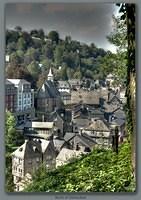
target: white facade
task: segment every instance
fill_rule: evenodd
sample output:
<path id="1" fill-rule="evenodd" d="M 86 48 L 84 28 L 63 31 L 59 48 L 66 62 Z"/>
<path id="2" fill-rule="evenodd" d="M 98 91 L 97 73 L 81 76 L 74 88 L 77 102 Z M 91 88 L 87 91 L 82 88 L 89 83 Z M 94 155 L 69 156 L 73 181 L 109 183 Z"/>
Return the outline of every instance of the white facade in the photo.
<path id="1" fill-rule="evenodd" d="M 14 84 L 17 89 L 17 109 L 15 110 L 20 111 L 24 111 L 31 108 L 33 103 L 33 90 L 31 90 L 31 84 L 28 82 L 22 79 L 7 79 Z"/>
<path id="2" fill-rule="evenodd" d="M 66 81 L 58 81 L 59 84 L 58 89 L 59 92 L 66 92 L 70 93 L 71 91 L 70 92 L 71 89 L 69 83 Z"/>

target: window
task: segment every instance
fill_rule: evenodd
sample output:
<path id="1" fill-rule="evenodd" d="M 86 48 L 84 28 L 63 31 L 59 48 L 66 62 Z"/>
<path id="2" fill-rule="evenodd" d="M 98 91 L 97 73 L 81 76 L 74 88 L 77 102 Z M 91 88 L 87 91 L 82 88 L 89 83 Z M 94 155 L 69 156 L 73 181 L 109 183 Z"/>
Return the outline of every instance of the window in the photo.
<path id="1" fill-rule="evenodd" d="M 21 101 L 19 101 L 19 105 L 21 105 Z"/>

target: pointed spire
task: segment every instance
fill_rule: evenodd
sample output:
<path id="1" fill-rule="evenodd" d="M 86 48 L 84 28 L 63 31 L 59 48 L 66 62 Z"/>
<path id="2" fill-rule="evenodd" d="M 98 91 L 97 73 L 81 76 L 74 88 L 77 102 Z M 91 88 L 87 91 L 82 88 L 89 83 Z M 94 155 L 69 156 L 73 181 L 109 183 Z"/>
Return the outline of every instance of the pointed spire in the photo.
<path id="1" fill-rule="evenodd" d="M 48 80 L 54 81 L 53 80 L 53 74 L 51 68 L 50 69 L 48 75 Z"/>

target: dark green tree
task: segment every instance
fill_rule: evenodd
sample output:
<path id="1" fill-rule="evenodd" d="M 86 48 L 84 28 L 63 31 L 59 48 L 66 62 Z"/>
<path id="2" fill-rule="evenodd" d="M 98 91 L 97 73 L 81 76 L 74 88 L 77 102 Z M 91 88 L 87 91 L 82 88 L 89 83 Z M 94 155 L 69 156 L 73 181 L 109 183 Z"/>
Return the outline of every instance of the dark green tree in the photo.
<path id="1" fill-rule="evenodd" d="M 50 31 L 48 34 L 48 38 L 52 40 L 54 43 L 55 41 L 57 45 L 59 41 L 59 33 L 56 31 Z"/>

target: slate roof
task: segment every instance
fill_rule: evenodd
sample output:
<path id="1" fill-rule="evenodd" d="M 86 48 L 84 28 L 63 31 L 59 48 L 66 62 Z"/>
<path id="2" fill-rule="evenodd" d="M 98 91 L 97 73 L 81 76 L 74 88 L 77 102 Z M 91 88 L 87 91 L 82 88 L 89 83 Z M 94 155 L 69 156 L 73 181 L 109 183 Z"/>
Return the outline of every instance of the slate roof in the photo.
<path id="1" fill-rule="evenodd" d="M 89 119 L 79 118 L 74 119 L 73 121 L 77 126 L 78 127 L 85 127 L 89 125 L 90 121 Z"/>
<path id="2" fill-rule="evenodd" d="M 26 121 L 25 127 L 28 128 L 38 128 L 45 129 L 43 128 L 47 129 L 45 128 L 49 129 L 52 129 L 54 124 L 53 122 L 37 122 L 31 121 L 33 122 L 29 121 L 27 123 Z"/>
<path id="3" fill-rule="evenodd" d="M 5 79 L 6 85 L 13 85 L 14 87 L 14 83 L 10 82 L 7 78 L 6 81 Z"/>
<path id="4" fill-rule="evenodd" d="M 72 95 L 68 92 L 64 91 L 60 91 L 60 95 L 63 97 L 64 96 L 70 96 Z"/>
<path id="5" fill-rule="evenodd" d="M 125 120 L 117 118 L 113 120 L 112 119 L 111 125 L 114 125 L 112 124 L 119 126 L 121 126 L 125 124 Z"/>
<path id="6" fill-rule="evenodd" d="M 6 79 L 15 85 L 17 85 L 21 82 L 23 84 L 31 84 L 29 82 L 23 79 Z"/>
<path id="7" fill-rule="evenodd" d="M 53 122 L 55 120 L 59 118 L 63 120 L 63 117 L 56 111 L 52 111 L 54 112 L 49 113 L 48 117 L 47 117 L 49 122 Z"/>
<path id="8" fill-rule="evenodd" d="M 97 144 L 93 139 L 87 136 L 87 134 L 77 134 L 74 138 L 74 142 L 75 144 L 79 143 L 85 146 L 90 148 L 90 149 L 94 147 L 95 144 Z"/>
<path id="9" fill-rule="evenodd" d="M 74 136 L 75 137 L 76 134 L 72 132 L 66 132 L 64 136 L 64 140 L 67 141 L 71 140 Z"/>
<path id="10" fill-rule="evenodd" d="M 118 118 L 122 119 L 126 119 L 126 116 L 124 111 L 120 109 L 117 110 L 112 113 Z"/>
<path id="11" fill-rule="evenodd" d="M 62 140 L 57 138 L 54 138 L 53 140 L 54 146 L 56 149 L 56 150 L 60 151 L 60 150 L 63 146 L 65 144 L 65 140 L 63 138 Z"/>
<path id="12" fill-rule="evenodd" d="M 70 88 L 69 82 L 65 81 L 58 81 L 58 87 L 63 88 Z"/>
<path id="13" fill-rule="evenodd" d="M 60 152 L 56 158 L 56 160 L 59 160 L 64 162 L 69 160 L 70 159 L 74 157 L 77 157 L 81 155 L 82 153 L 82 151 L 78 151 L 65 148 L 62 148 Z"/>
<path id="14" fill-rule="evenodd" d="M 104 111 L 104 112 L 109 113 L 111 113 L 119 109 L 121 107 L 119 105 L 115 105 L 109 104 L 105 102 L 103 107 Z"/>
<path id="15" fill-rule="evenodd" d="M 87 91 L 79 90 L 79 92 L 77 91 L 72 91 L 71 94 L 71 104 L 80 104 L 78 103 L 93 105 L 99 105 L 99 101 L 100 93 L 98 92 L 91 91 Z"/>
<path id="16" fill-rule="evenodd" d="M 26 140 L 23 145 L 22 145 L 16 150 L 11 154 L 15 156 L 16 156 L 16 157 L 24 159 L 25 156 L 28 156 L 29 157 L 36 154 L 36 152 L 39 153 L 43 152 L 42 151 L 40 143 L 35 140 Z"/>
<path id="17" fill-rule="evenodd" d="M 47 80 L 38 91 L 38 98 L 41 98 L 39 97 L 44 98 L 56 98 L 60 96 L 60 94 L 55 85 L 52 81 L 48 80 Z"/>
<path id="18" fill-rule="evenodd" d="M 103 120 L 101 119 L 96 118 L 98 119 L 94 119 L 89 126 L 86 127 L 85 130 L 89 130 L 102 131 L 110 131 L 108 124 Z"/>
<path id="19" fill-rule="evenodd" d="M 22 158 L 22 160 L 25 156 L 30 157 L 31 157 L 37 153 L 35 152 L 39 153 L 43 153 L 45 152 L 47 148 L 50 143 L 50 141 L 43 139 L 35 139 L 31 140 L 25 140 L 24 144 L 22 145 L 16 150 L 11 154 L 19 158 Z"/>

